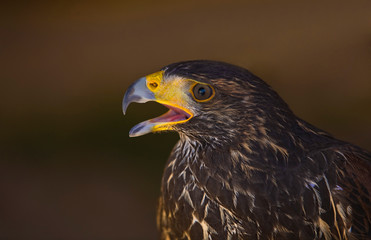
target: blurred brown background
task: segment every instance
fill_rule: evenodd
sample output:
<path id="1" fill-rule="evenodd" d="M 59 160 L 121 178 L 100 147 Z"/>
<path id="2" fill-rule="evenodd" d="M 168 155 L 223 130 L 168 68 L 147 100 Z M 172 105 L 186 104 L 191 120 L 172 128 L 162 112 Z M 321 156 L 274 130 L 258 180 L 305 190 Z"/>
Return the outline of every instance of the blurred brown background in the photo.
<path id="1" fill-rule="evenodd" d="M 0 123 L 0 239 L 156 239 L 155 210 L 162 171 L 167 157 L 178 136 L 174 133 L 158 134 L 129 139 L 128 131 L 136 123 L 161 114 L 166 109 L 154 103 L 130 106 L 127 117 L 122 115 L 121 103 L 124 92 L 129 84 L 140 77 L 158 70 L 163 66 L 176 61 L 195 59 L 221 60 L 246 67 L 272 85 L 299 116 L 341 138 L 371 150 L 371 1 L 342 1 L 312 2 L 282 1 L 278 2 L 258 1 L 147 1 L 87 1 L 3 2 L 0 7 Z"/>

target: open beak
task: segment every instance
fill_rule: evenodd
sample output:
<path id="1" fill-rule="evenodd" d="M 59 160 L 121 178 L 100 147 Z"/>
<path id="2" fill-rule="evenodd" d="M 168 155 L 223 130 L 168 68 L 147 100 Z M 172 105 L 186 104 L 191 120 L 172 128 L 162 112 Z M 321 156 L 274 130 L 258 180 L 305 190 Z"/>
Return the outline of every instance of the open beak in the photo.
<path id="1" fill-rule="evenodd" d="M 127 90 L 124 97 L 122 104 L 123 113 L 125 114 L 128 107 L 132 102 L 141 103 L 152 101 L 156 101 L 169 108 L 169 111 L 162 115 L 156 118 L 151 119 L 140 123 L 136 125 L 130 130 L 129 135 L 130 137 L 134 137 L 144 135 L 151 132 L 167 130 L 171 130 L 173 125 L 188 121 L 193 115 L 190 111 L 173 101 L 169 101 L 166 97 L 166 93 L 159 96 L 155 96 L 156 94 L 147 87 L 147 81 L 146 76 L 138 80 L 131 85 Z"/>

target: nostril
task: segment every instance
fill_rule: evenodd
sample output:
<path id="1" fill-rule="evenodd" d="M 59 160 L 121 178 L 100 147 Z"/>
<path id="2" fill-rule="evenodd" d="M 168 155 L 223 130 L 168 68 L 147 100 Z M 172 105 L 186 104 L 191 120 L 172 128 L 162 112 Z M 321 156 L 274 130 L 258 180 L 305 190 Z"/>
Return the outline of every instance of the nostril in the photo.
<path id="1" fill-rule="evenodd" d="M 155 82 L 150 82 L 152 83 L 149 83 L 150 88 L 153 90 L 157 88 L 158 86 L 159 85 Z"/>

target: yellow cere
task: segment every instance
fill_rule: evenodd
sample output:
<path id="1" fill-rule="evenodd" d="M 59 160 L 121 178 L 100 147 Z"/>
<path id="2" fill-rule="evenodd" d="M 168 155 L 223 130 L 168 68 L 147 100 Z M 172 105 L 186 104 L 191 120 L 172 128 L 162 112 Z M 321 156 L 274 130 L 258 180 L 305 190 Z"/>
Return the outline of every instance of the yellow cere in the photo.
<path id="1" fill-rule="evenodd" d="M 154 91 L 160 84 L 162 82 L 163 76 L 164 71 L 160 71 L 156 72 L 146 76 L 147 87 L 152 91 Z"/>

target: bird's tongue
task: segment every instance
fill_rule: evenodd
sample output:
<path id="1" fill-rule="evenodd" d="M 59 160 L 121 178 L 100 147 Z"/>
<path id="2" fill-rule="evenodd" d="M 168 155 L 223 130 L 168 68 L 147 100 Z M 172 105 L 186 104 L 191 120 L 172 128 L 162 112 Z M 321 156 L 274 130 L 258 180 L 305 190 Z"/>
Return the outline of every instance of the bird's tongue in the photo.
<path id="1" fill-rule="evenodd" d="M 161 123 L 173 123 L 181 121 L 186 120 L 191 117 L 188 113 L 178 108 L 168 105 L 162 104 L 165 106 L 170 110 L 164 114 L 160 116 L 140 123 L 136 125 L 130 130 L 129 135 L 130 137 L 134 137 L 143 135 L 148 133 L 151 132 L 153 127 Z"/>
<path id="2" fill-rule="evenodd" d="M 156 123 L 165 122 L 176 122 L 188 119 L 190 116 L 189 114 L 182 110 L 171 106 L 169 105 L 163 105 L 170 109 L 169 110 L 169 111 L 162 115 L 156 118 L 154 118 L 148 121 Z"/>

